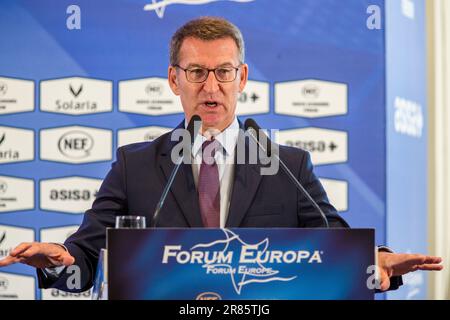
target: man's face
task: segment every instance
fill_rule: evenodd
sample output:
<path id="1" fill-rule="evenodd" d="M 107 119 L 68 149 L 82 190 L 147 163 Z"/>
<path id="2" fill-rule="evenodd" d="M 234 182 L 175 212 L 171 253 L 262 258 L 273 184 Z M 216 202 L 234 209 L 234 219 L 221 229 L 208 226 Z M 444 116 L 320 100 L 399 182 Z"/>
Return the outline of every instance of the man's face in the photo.
<path id="1" fill-rule="evenodd" d="M 209 128 L 214 128 L 221 131 L 228 127 L 234 119 L 238 96 L 243 90 L 247 81 L 248 73 L 248 66 L 244 64 L 240 66 L 235 81 L 223 83 L 217 81 L 213 72 L 210 72 L 207 79 L 201 83 L 195 83 L 189 82 L 186 78 L 185 72 L 179 68 L 169 66 L 168 73 L 169 83 L 174 93 L 180 97 L 187 121 L 195 114 L 199 115 L 202 119 L 203 131 Z M 208 41 L 204 41 L 196 38 L 189 37 L 184 40 L 181 46 L 179 54 L 179 66 L 185 69 L 196 67 L 204 67 L 210 69 L 214 69 L 220 67 L 239 67 L 239 54 L 237 46 L 232 38 L 226 38 Z"/>

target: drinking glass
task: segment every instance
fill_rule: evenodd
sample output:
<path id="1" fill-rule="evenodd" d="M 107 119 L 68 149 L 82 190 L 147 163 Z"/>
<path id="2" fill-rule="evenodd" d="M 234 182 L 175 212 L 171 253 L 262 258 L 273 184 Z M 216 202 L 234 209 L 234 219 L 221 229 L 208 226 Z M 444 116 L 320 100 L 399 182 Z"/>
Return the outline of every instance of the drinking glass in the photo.
<path id="1" fill-rule="evenodd" d="M 128 215 L 126 216 L 118 216 L 116 217 L 115 228 L 123 228 L 138 229 L 142 229 L 146 228 L 146 219 L 144 216 Z"/>

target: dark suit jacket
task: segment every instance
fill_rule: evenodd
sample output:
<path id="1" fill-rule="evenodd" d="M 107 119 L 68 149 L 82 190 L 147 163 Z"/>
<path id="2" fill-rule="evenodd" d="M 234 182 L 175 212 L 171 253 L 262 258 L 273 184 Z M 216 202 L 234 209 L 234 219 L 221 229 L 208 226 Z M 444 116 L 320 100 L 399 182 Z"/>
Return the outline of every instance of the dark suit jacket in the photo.
<path id="1" fill-rule="evenodd" d="M 91 209 L 86 212 L 82 223 L 78 231 L 65 241 L 65 245 L 75 260 L 75 264 L 81 268 L 81 290 L 68 290 L 66 286 L 67 274 L 63 273 L 58 279 L 46 276 L 42 271 L 38 270 L 39 285 L 44 288 L 53 287 L 68 291 L 84 291 L 92 286 L 100 249 L 105 247 L 106 227 L 114 227 L 116 215 L 137 215 L 146 216 L 148 224 L 151 220 L 155 208 L 174 165 L 171 160 L 171 151 L 176 142 L 172 142 L 168 133 L 151 142 L 132 144 L 119 148 L 117 152 L 117 160 L 104 180 Z M 262 176 L 260 172 L 261 164 L 236 164 L 234 172 L 234 180 L 226 228 L 241 227 L 322 227 L 323 223 L 317 211 L 296 189 L 281 170 L 275 175 Z M 198 196 L 190 164 L 183 164 L 178 172 L 171 190 L 159 215 L 157 227 L 203 227 L 199 209 Z M 347 223 L 337 214 L 335 209 L 329 202 L 323 187 L 313 172 L 313 166 L 308 153 L 297 148 L 280 146 L 279 155 L 321 208 L 328 218 L 331 227 L 348 227 Z M 239 139 L 244 139 L 243 135 L 239 135 Z"/>

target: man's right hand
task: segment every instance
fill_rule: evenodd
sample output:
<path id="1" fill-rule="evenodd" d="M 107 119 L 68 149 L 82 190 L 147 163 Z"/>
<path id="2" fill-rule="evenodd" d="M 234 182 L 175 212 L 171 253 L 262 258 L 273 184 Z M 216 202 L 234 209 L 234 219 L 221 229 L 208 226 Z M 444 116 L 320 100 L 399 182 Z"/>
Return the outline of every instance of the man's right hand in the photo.
<path id="1" fill-rule="evenodd" d="M 46 243 L 32 242 L 30 243 L 22 243 L 12 250 L 9 255 L 0 261 L 0 267 L 7 266 L 16 263 L 23 263 L 38 268 L 46 268 L 72 265 L 75 261 L 74 257 L 60 245 L 52 243 Z"/>

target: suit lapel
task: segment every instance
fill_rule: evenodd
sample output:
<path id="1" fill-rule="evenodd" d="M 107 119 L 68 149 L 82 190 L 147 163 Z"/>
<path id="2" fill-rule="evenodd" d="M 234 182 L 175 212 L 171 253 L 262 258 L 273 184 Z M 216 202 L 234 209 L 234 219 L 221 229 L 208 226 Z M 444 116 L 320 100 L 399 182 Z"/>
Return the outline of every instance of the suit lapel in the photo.
<path id="1" fill-rule="evenodd" d="M 255 197 L 258 188 L 262 178 L 260 172 L 261 166 L 258 164 L 249 164 L 247 160 L 245 164 L 235 164 L 233 188 L 230 203 L 226 227 L 239 227 Z M 182 164 L 175 179 L 170 191 L 177 203 L 190 227 L 203 227 L 198 200 L 198 196 L 192 172 L 192 166 L 189 164 Z M 167 142 L 160 155 L 160 166 L 164 176 L 167 181 L 174 167 L 174 163 L 171 160 L 171 150 L 178 141 L 171 141 L 169 135 Z M 244 143 L 246 155 L 248 155 L 248 143 L 245 139 L 244 134 L 240 131 L 238 139 L 238 143 Z M 183 122 L 176 128 L 184 128 L 184 122 Z M 237 162 L 235 154 L 235 163 Z M 242 122 L 240 126 L 242 129 Z"/>
<path id="2" fill-rule="evenodd" d="M 170 192 L 176 201 L 190 227 L 204 227 L 201 219 L 196 188 L 192 172 L 192 167 L 190 164 L 182 163 L 172 185 Z M 175 165 L 171 159 L 171 149 L 179 142 L 170 140 L 170 134 L 168 140 L 160 155 L 160 166 L 167 183 L 167 181 Z M 184 122 L 183 122 L 175 129 L 184 127 Z"/>
<path id="3" fill-rule="evenodd" d="M 257 164 L 249 164 L 247 160 L 245 164 L 236 164 L 235 167 L 233 188 L 227 220 L 226 227 L 239 227 L 253 201 L 262 178 L 260 171 L 260 166 Z M 238 143 L 245 143 L 246 160 L 248 153 L 249 147 L 242 132 L 240 132 L 238 139 Z M 237 163 L 236 156 L 235 157 L 235 163 Z"/>

